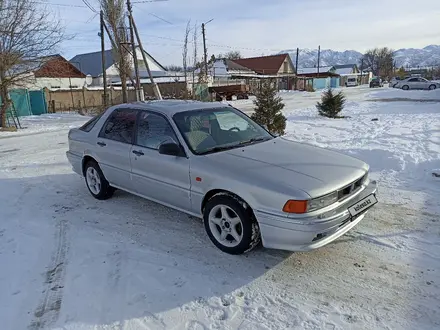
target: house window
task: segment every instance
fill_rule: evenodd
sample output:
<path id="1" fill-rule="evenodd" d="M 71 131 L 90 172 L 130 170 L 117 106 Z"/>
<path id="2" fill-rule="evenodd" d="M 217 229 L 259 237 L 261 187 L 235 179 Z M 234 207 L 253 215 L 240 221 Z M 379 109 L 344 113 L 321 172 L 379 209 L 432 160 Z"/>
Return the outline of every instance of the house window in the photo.
<path id="1" fill-rule="evenodd" d="M 283 64 L 283 72 L 286 73 L 289 71 L 288 67 L 288 63 L 286 60 Z"/>

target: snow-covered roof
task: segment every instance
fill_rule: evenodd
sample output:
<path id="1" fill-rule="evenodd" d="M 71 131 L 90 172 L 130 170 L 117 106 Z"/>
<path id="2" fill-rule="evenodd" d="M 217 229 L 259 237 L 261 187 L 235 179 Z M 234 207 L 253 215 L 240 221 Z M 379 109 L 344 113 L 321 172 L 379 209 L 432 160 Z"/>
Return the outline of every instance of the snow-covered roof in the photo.
<path id="1" fill-rule="evenodd" d="M 311 68 L 299 68 L 297 71 L 298 74 L 313 74 L 318 73 L 316 66 Z M 335 67 L 331 66 L 323 66 L 325 67 L 320 67 L 319 70 L 320 73 L 329 72 Z"/>
<path id="2" fill-rule="evenodd" d="M 340 75 L 347 75 L 352 73 L 353 71 L 353 69 L 351 68 L 339 68 L 341 69 L 336 69 L 335 72 L 336 73 Z"/>

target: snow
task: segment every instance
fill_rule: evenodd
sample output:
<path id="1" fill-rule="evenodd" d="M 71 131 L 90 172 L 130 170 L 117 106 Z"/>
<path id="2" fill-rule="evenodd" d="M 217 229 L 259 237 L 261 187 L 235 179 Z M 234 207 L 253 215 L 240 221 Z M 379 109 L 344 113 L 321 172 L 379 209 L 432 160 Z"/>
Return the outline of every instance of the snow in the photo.
<path id="1" fill-rule="evenodd" d="M 232 256 L 222 253 L 211 244 L 200 221 L 173 210 L 120 191 L 109 201 L 97 201 L 90 196 L 81 178 L 72 172 L 65 156 L 68 128 L 83 124 L 89 118 L 76 115 L 51 115 L 22 119 L 27 129 L 14 133 L 2 131 L 0 139 L 0 318 L 3 329 L 228 329 L 434 329 L 440 327 L 440 242 L 439 238 L 440 200 L 440 180 L 432 175 L 440 169 L 440 102 L 370 102 L 365 88 L 350 89 L 346 90 L 349 100 L 343 114 L 352 118 L 334 120 L 318 117 L 314 105 L 320 93 L 284 93 L 288 138 L 332 149 L 361 158 L 371 165 L 371 176 L 378 180 L 380 203 L 351 231 L 327 247 L 307 253 L 297 253 L 260 249 L 243 256 Z M 236 103 L 241 106 L 251 99 Z M 409 96 L 418 92 L 408 91 Z"/>

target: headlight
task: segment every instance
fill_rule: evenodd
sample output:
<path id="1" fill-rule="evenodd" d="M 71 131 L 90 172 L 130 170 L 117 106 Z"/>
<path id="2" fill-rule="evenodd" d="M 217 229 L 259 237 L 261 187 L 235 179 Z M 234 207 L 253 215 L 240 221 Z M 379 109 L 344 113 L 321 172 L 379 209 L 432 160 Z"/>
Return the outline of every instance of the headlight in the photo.
<path id="1" fill-rule="evenodd" d="M 313 199 L 308 202 L 308 205 L 307 212 L 311 212 L 328 206 L 338 201 L 338 192 L 336 191 L 332 193 L 318 198 Z"/>

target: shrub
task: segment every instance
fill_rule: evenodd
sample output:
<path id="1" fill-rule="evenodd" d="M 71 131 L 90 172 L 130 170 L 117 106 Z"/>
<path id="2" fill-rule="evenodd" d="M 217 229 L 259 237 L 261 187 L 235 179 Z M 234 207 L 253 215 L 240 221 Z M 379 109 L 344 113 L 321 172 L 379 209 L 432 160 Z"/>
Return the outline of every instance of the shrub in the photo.
<path id="1" fill-rule="evenodd" d="M 346 99 L 341 90 L 338 94 L 334 94 L 332 89 L 330 88 L 323 93 L 320 103 L 319 101 L 316 106 L 320 115 L 330 118 L 344 118 L 343 116 L 339 116 L 339 113 L 343 110 L 346 100 Z"/>
<path id="2" fill-rule="evenodd" d="M 265 125 L 270 132 L 276 134 L 283 135 L 286 125 L 286 119 L 281 111 L 284 107 L 281 97 L 277 96 L 277 91 L 275 87 L 269 82 L 264 82 L 260 90 L 256 95 L 256 100 L 254 101 L 255 107 L 254 112 L 251 117 L 256 122 L 261 125 Z"/>

